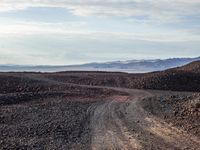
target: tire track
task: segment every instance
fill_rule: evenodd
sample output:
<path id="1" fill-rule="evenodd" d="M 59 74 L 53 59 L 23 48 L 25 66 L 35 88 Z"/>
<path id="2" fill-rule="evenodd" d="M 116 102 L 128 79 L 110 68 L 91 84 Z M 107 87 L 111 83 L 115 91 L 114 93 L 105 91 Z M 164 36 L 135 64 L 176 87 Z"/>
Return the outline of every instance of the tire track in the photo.
<path id="1" fill-rule="evenodd" d="M 91 127 L 92 131 L 91 148 L 93 150 L 107 150 L 107 149 L 111 150 L 124 149 L 122 150 L 141 149 L 184 149 L 200 150 L 200 139 L 188 134 L 181 130 L 173 127 L 161 120 L 151 115 L 143 109 L 140 105 L 140 100 L 144 98 L 151 97 L 154 95 L 149 92 L 141 90 L 119 89 L 115 88 L 113 89 L 118 90 L 124 92 L 128 92 L 130 95 L 128 100 L 123 102 L 117 100 L 117 99 L 109 101 L 104 102 L 104 103 L 94 107 L 93 112 L 91 116 Z"/>

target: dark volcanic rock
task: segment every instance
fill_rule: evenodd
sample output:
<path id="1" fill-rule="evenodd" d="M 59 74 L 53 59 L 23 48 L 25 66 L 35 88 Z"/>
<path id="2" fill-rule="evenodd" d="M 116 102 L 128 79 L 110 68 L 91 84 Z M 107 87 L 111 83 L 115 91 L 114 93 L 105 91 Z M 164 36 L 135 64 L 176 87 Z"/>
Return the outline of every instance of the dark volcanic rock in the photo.
<path id="1" fill-rule="evenodd" d="M 89 149 L 90 137 L 89 120 L 87 112 L 88 107 L 94 102 L 73 102 L 73 99 L 68 100 L 66 99 L 61 99 L 52 98 L 48 99 L 44 99 L 40 101 L 21 104 L 15 105 L 5 105 L 0 107 L 0 145 L 1 149 Z"/>

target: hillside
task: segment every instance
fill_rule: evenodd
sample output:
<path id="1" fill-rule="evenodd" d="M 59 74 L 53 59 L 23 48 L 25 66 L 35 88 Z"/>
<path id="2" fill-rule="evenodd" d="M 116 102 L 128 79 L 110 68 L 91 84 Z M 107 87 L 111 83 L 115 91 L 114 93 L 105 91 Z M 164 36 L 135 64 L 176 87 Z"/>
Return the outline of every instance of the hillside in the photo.
<path id="1" fill-rule="evenodd" d="M 193 62 L 189 64 L 179 68 L 175 68 L 178 70 L 180 70 L 194 73 L 200 73 L 200 61 L 197 61 Z"/>
<path id="2" fill-rule="evenodd" d="M 168 70 L 157 72 L 138 74 L 119 73 L 99 72 L 64 72 L 48 74 L 45 74 L 45 76 L 51 79 L 60 81 L 68 83 L 82 84 L 89 85 L 96 85 L 107 86 L 122 87 L 140 89 L 154 89 L 161 90 L 184 91 L 200 91 L 200 71 L 199 67 L 200 61 L 195 62 L 182 67 L 170 69 Z"/>
<path id="3" fill-rule="evenodd" d="M 164 90 L 183 91 L 200 91 L 200 61 L 196 61 L 196 62 L 191 63 L 182 67 L 171 69 L 165 71 L 149 73 L 150 74 L 144 74 L 137 78 L 136 79 L 134 74 L 133 76 L 134 76 L 132 81 L 134 82 L 133 87 L 135 88 L 154 89 Z"/>

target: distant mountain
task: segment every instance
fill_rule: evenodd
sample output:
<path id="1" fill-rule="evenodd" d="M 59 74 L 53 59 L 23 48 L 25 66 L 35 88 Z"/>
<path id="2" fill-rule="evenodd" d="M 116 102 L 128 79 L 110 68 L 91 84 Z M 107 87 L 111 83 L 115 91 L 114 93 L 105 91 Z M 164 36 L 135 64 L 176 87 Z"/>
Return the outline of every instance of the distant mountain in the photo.
<path id="1" fill-rule="evenodd" d="M 92 63 L 81 65 L 74 66 L 72 67 L 83 68 L 90 68 L 95 70 L 106 71 L 106 70 L 110 71 L 114 71 L 131 72 L 148 72 L 165 70 L 171 68 L 182 66 L 186 64 L 190 63 L 194 61 L 200 60 L 200 57 L 195 57 L 197 58 L 182 58 L 162 59 L 143 60 L 137 60 L 119 61 L 103 63 Z"/>
<path id="2" fill-rule="evenodd" d="M 141 73 L 148 72 L 165 70 L 171 68 L 182 66 L 192 62 L 200 60 L 200 56 L 195 58 L 180 58 L 162 59 L 142 60 L 135 60 L 121 61 L 117 61 L 101 63 L 90 63 L 81 65 L 57 66 L 47 66 L 49 65 L 43 66 L 28 66 L 22 65 L 24 66 L 18 65 L 0 65 L 0 71 L 2 72 L 15 71 L 19 72 L 23 71 L 36 72 L 50 72 L 69 71 L 117 71 L 122 72 L 137 73 Z"/>

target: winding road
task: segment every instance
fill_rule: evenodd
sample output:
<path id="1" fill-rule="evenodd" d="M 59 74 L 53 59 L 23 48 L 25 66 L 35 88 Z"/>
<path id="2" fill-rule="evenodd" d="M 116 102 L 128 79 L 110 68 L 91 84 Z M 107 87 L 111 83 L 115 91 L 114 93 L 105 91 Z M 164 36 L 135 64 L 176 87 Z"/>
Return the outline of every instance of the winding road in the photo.
<path id="1" fill-rule="evenodd" d="M 138 149 L 151 150 L 149 149 L 156 150 L 167 149 L 172 150 L 176 149 L 185 150 L 200 150 L 200 140 L 199 138 L 189 134 L 182 130 L 171 126 L 159 118 L 157 118 L 144 110 L 140 103 L 142 99 L 152 97 L 158 94 L 162 94 L 162 92 L 139 90 L 133 89 L 119 88 L 98 86 L 80 85 L 68 83 L 65 83 L 57 81 L 32 75 L 27 77 L 37 80 L 49 82 L 55 84 L 68 84 L 76 86 L 86 87 L 93 88 L 97 88 L 112 89 L 121 92 L 127 92 L 129 96 L 113 97 L 109 100 L 96 104 L 92 105 L 88 110 L 88 115 L 90 115 L 91 141 L 91 150 L 131 150 Z"/>

